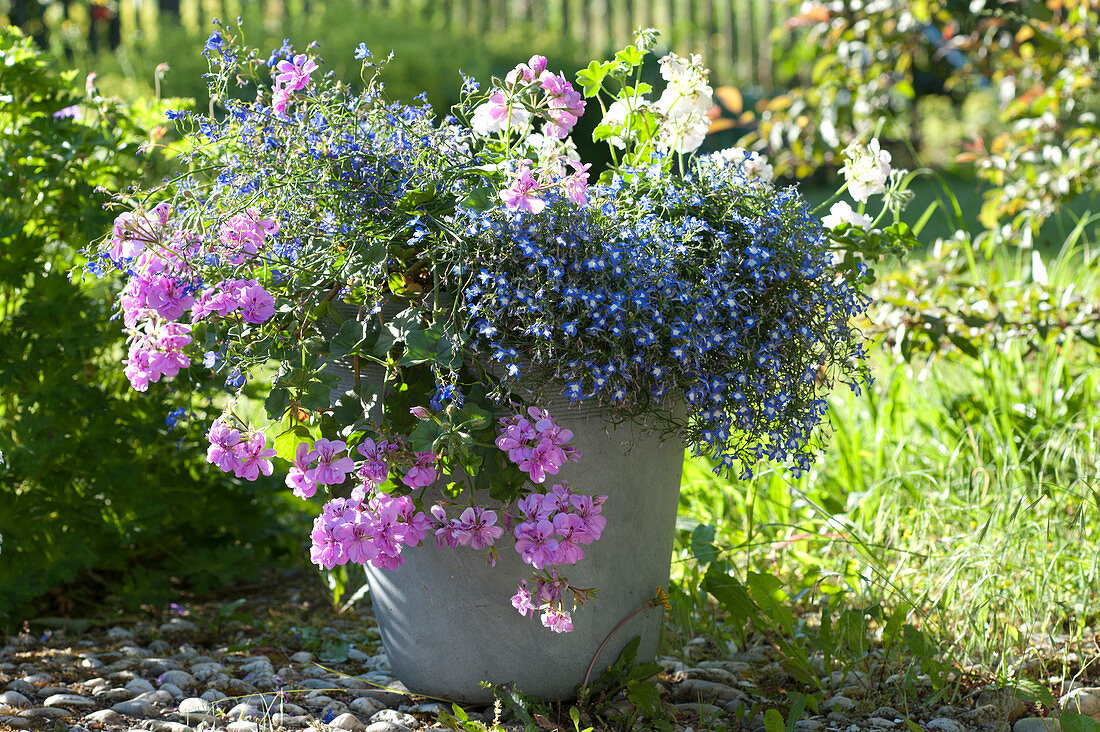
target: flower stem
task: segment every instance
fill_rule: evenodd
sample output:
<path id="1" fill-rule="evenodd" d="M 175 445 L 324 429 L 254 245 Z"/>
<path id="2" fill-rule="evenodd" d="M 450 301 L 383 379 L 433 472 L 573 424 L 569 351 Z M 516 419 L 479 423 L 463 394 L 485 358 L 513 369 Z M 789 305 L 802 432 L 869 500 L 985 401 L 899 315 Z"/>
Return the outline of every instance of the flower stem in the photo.
<path id="1" fill-rule="evenodd" d="M 601 652 L 611 639 L 627 622 L 640 613 L 652 607 L 655 607 L 661 604 L 659 597 L 655 596 L 647 601 L 619 622 L 617 626 L 611 630 L 597 649 L 588 667 L 582 686 L 588 687 L 591 675 L 597 660 Z"/>

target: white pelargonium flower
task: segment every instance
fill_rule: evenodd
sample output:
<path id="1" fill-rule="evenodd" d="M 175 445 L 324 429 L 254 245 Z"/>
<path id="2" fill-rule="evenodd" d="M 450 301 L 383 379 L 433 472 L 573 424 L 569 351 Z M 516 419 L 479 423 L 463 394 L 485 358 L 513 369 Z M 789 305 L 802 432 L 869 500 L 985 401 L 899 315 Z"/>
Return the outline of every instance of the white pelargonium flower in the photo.
<path id="1" fill-rule="evenodd" d="M 684 154 L 694 151 L 701 145 L 710 127 L 710 120 L 702 113 L 693 113 L 689 115 L 674 117 L 668 117 L 663 120 L 658 130 L 657 138 L 659 146 L 664 149 Z"/>
<path id="2" fill-rule="evenodd" d="M 489 100 L 477 107 L 471 116 L 470 127 L 477 134 L 483 136 L 494 134 L 504 129 L 516 130 L 525 128 L 530 120 L 531 114 L 520 102 L 508 100 L 502 92 L 498 91 L 491 96 Z"/>
<path id="3" fill-rule="evenodd" d="M 847 224 L 860 227 L 864 229 L 869 229 L 872 223 L 872 219 L 868 216 L 858 213 L 845 201 L 838 201 L 831 206 L 830 213 L 822 218 L 822 222 L 825 227 L 832 229 L 836 228 L 843 224 Z"/>
<path id="4" fill-rule="evenodd" d="M 842 171 L 848 184 L 848 190 L 853 199 L 860 202 L 866 202 L 869 196 L 884 192 L 891 170 L 891 156 L 889 152 L 881 149 L 878 140 L 874 137 L 866 148 L 855 145 L 849 146 L 845 151 L 846 160 Z"/>
<path id="5" fill-rule="evenodd" d="M 671 52 L 660 60 L 660 71 L 663 78 L 668 82 L 666 88 L 654 106 L 663 114 L 670 117 L 682 117 L 694 114 L 706 114 L 713 106 L 713 91 L 708 82 L 709 69 L 704 68 L 700 54 L 694 54 L 686 59 Z"/>
<path id="6" fill-rule="evenodd" d="M 720 167 L 735 166 L 740 166 L 741 174 L 748 180 L 758 179 L 771 182 L 774 178 L 773 167 L 762 154 L 739 147 L 731 147 L 706 155 L 700 162 Z"/>
<path id="7" fill-rule="evenodd" d="M 608 108 L 600 124 L 621 127 L 625 126 L 632 107 L 635 114 L 649 106 L 649 101 L 641 95 L 637 95 L 631 100 L 620 98 L 613 102 Z M 631 133 L 624 129 L 622 134 L 610 137 L 605 140 L 616 148 L 624 149 L 626 141 L 632 138 Z"/>

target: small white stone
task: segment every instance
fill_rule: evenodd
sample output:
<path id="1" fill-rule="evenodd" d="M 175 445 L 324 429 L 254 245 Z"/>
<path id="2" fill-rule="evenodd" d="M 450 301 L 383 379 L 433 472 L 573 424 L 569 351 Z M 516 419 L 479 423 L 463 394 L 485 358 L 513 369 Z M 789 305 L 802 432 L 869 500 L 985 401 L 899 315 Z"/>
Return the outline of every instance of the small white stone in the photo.
<path id="1" fill-rule="evenodd" d="M 113 627 L 107 630 L 107 638 L 113 641 L 120 641 L 129 639 L 133 637 L 133 633 L 128 629 L 121 627 Z"/>
<path id="2" fill-rule="evenodd" d="M 370 717 L 371 723 L 384 722 L 388 722 L 407 727 L 411 729 L 416 729 L 420 726 L 420 722 L 414 717 L 408 714 L 391 709 L 386 709 L 376 713 Z"/>
<path id="3" fill-rule="evenodd" d="M 348 660 L 353 662 L 360 663 L 369 661 L 370 656 L 355 648 L 351 648 L 348 652 Z"/>
<path id="4" fill-rule="evenodd" d="M 369 697 L 361 697 L 351 701 L 349 705 L 349 709 L 370 718 L 374 715 L 386 708 L 386 706 L 376 699 Z"/>
<path id="5" fill-rule="evenodd" d="M 347 730 L 351 732 L 358 732 L 366 728 L 366 725 L 354 715 L 350 713 L 343 713 L 333 719 L 329 724 L 330 727 L 338 729 Z"/>
<path id="6" fill-rule="evenodd" d="M 155 732 L 192 732 L 191 727 L 183 723 L 172 721 L 165 721 L 157 724 L 155 728 Z"/>
<path id="7" fill-rule="evenodd" d="M 121 718 L 119 714 L 111 709 L 102 709 L 85 715 L 82 719 L 86 721 L 104 725 L 115 725 L 121 723 Z"/>
<path id="8" fill-rule="evenodd" d="M 94 701 L 85 697 L 74 694 L 66 693 L 59 693 L 49 696 L 42 704 L 47 707 L 92 707 L 96 706 Z"/>
<path id="9" fill-rule="evenodd" d="M 259 732 L 259 727 L 257 723 L 253 721 L 241 720 L 229 724 L 226 728 L 227 732 Z"/>
<path id="10" fill-rule="evenodd" d="M 179 703 L 178 710 L 180 714 L 211 714 L 213 709 L 210 701 L 205 699 L 192 697 L 183 700 Z"/>
<path id="11" fill-rule="evenodd" d="M 313 654 L 307 651 L 301 651 L 290 656 L 291 661 L 297 664 L 307 664 L 311 662 L 313 658 Z"/>

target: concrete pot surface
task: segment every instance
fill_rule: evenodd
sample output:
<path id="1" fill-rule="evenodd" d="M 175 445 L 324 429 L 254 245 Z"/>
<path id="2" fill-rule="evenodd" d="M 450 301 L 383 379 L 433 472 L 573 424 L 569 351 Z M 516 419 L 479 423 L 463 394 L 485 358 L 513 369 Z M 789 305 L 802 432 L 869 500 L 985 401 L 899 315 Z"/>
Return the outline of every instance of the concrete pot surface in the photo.
<path id="1" fill-rule="evenodd" d="M 509 533 L 497 540 L 501 557 L 494 568 L 487 565 L 485 551 L 437 548 L 431 534 L 421 547 L 404 548 L 405 565 L 393 571 L 366 566 L 373 606 L 392 671 L 410 690 L 428 696 L 468 703 L 489 703 L 493 697 L 479 682 L 512 683 L 521 691 L 544 700 L 572 698 L 602 642 L 621 621 L 654 597 L 658 586 L 667 590 L 684 449 L 674 437 L 666 440 L 630 424 L 613 427 L 599 417 L 558 410 L 552 412 L 558 422 L 574 431 L 573 443 L 583 452 L 580 462 L 565 465 L 557 476 L 549 476 L 544 488 L 568 479 L 574 492 L 609 496 L 602 511 L 608 522 L 600 540 L 584 548 L 586 557 L 576 565 L 558 568 L 574 587 L 598 589 L 597 596 L 573 613 L 574 632 L 560 634 L 543 627 L 539 619 L 520 616 L 509 602 L 521 580 L 533 571 L 515 551 Z M 627 622 L 599 653 L 590 679 L 595 680 L 635 636 L 641 636 L 638 660 L 650 660 L 656 655 L 663 615 L 659 607 L 646 609 Z"/>

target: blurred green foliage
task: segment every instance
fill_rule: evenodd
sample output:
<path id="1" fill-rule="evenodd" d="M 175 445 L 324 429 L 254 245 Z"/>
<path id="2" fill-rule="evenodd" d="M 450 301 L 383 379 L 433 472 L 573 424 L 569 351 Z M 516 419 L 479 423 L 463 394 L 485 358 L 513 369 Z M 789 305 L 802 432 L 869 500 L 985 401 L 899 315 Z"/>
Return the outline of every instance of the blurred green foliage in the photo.
<path id="1" fill-rule="evenodd" d="M 74 83 L 74 72 L 62 73 L 14 28 L 0 29 L 0 158 L 6 162 L 0 176 L 0 300 L 0 453 L 0 535 L 4 536 L 0 566 L 0 630 L 37 611 L 72 612 L 113 598 L 117 607 L 164 602 L 182 588 L 209 587 L 247 575 L 258 559 L 298 549 L 301 536 L 282 527 L 296 515 L 277 481 L 249 484 L 225 479 L 205 465 L 203 435 L 167 426 L 166 416 L 174 407 L 204 411 L 199 401 L 156 384 L 148 396 L 131 392 L 118 364 L 125 350 L 120 326 L 109 321 L 110 281 L 82 284 L 69 270 L 80 261 L 77 250 L 109 229 L 113 216 L 102 188 L 117 189 L 154 171 L 156 156 L 148 154 L 164 130 L 156 127 L 168 102 L 141 110 L 101 98 L 92 84 Z"/>

